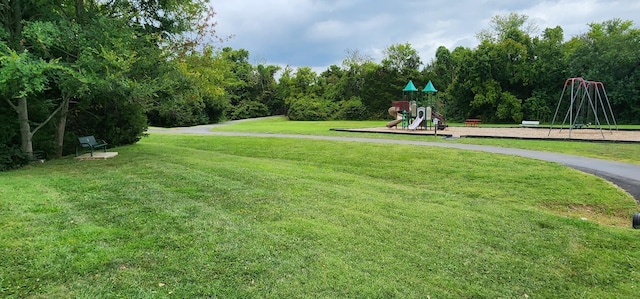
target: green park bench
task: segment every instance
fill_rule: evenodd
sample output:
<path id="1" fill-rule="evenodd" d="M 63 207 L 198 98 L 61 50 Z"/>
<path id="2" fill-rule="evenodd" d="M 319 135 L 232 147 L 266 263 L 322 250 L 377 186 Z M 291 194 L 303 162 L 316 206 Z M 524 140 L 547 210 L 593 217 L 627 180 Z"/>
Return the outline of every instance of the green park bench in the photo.
<path id="1" fill-rule="evenodd" d="M 94 150 L 96 150 L 102 148 L 105 153 L 108 144 L 103 140 L 96 140 L 94 136 L 84 136 L 78 138 L 80 145 L 80 147 L 76 147 L 76 156 L 80 155 L 79 154 L 79 149 L 82 148 L 83 153 L 90 152 L 92 158 L 93 156 Z"/>

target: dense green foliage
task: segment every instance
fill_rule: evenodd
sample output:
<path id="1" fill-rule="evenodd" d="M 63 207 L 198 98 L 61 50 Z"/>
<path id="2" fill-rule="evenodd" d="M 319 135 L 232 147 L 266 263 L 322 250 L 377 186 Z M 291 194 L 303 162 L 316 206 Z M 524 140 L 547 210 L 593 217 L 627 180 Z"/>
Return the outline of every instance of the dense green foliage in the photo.
<path id="1" fill-rule="evenodd" d="M 515 14 L 493 17 L 491 28 L 477 33 L 481 43 L 474 49 L 459 47 L 451 51 L 445 47 L 439 47 L 435 54 L 435 59 L 420 68 L 423 64 L 415 49 L 409 44 L 392 45 L 387 48 L 381 64 L 376 64 L 356 51 L 349 52 L 341 67 L 333 65 L 317 76 L 308 68 L 300 68 L 295 72 L 286 70 L 279 83 L 294 119 L 301 119 L 297 100 L 303 100 L 313 106 L 303 110 L 316 109 L 320 111 L 305 113 L 309 120 L 325 115 L 324 111 L 344 106 L 355 108 L 355 113 L 338 113 L 334 116 L 341 119 L 379 119 L 387 117 L 386 112 L 392 101 L 401 99 L 403 95 L 401 91 L 408 81 L 412 80 L 419 89 L 431 80 L 439 91 L 439 97 L 445 102 L 447 118 L 460 121 L 466 118 L 480 118 L 487 122 L 500 123 L 517 123 L 524 119 L 550 122 L 559 100 L 566 79 L 570 77 L 583 77 L 588 80 L 603 82 L 614 113 L 619 123 L 640 123 L 640 29 L 634 28 L 632 22 L 615 19 L 601 23 L 589 24 L 589 32 L 566 40 L 561 27 L 545 28 L 540 35 L 534 35 L 535 25 L 528 22 L 527 16 Z M 360 107 L 354 99 L 360 100 Z"/>
<path id="2" fill-rule="evenodd" d="M 8 146 L 0 143 L 0 171 L 4 171 L 19 168 L 28 164 L 29 162 L 29 156 L 22 152 L 18 146 Z"/>
<path id="3" fill-rule="evenodd" d="M 139 140 L 148 125 L 148 116 L 155 124 L 186 125 L 214 122 L 224 118 L 228 107 L 228 99 L 224 97 L 223 83 L 227 67 L 223 59 L 200 41 L 212 35 L 214 25 L 210 21 L 213 11 L 207 11 L 207 0 L 175 1 L 113 1 L 79 0 L 42 1 L 32 0 L 2 0 L 0 6 L 0 113 L 3 117 L 2 127 L 5 132 L 0 137 L 1 150 L 8 156 L 16 146 L 29 156 L 38 151 L 58 156 L 73 152 L 77 142 L 77 136 L 90 134 L 106 140 L 112 145 L 130 144 Z M 1 168 L 12 168 L 3 159 Z"/>

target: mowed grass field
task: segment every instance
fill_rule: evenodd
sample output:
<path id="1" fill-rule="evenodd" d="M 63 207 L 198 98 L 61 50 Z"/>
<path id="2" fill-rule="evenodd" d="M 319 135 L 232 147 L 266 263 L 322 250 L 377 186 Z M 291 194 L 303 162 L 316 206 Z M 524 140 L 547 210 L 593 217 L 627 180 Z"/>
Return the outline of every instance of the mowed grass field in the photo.
<path id="1" fill-rule="evenodd" d="M 515 157 L 467 151 L 399 145 L 291 139 L 153 134 L 135 145 L 117 148 L 118 157 L 97 161 L 55 160 L 0 174 L 0 292 L 2 298 L 454 298 L 636 298 L 640 287 L 640 231 L 631 229 L 631 216 L 639 207 L 629 195 L 604 180 L 556 164 Z"/>
<path id="2" fill-rule="evenodd" d="M 531 140 L 479 138 L 465 138 L 454 140 L 446 140 L 441 137 L 367 133 L 355 133 L 332 131 L 330 129 L 360 128 L 383 127 L 387 121 L 290 121 L 283 117 L 271 117 L 261 119 L 246 121 L 215 127 L 211 131 L 242 132 L 250 132 L 290 134 L 321 135 L 376 138 L 426 141 L 485 145 L 554 152 L 597 158 L 635 164 L 640 164 L 640 143 L 617 143 Z M 627 125 L 620 128 L 640 130 L 640 125 Z M 486 124 L 482 126 L 494 127 L 498 125 Z M 504 127 L 519 125 L 500 125 Z"/>

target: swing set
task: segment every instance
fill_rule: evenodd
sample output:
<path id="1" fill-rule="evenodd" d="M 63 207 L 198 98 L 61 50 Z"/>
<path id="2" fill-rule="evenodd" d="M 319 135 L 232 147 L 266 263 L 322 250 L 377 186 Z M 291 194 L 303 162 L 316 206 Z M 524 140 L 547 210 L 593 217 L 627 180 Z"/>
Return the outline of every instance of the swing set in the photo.
<path id="1" fill-rule="evenodd" d="M 550 127 L 548 136 L 550 135 L 566 94 L 570 96 L 568 108 L 560 128 L 561 133 L 568 120 L 569 132 L 569 138 L 571 138 L 571 133 L 573 129 L 589 128 L 593 125 L 599 129 L 603 139 L 605 138 L 602 128 L 601 119 L 605 120 L 610 132 L 613 126 L 618 130 L 617 124 L 612 110 L 611 105 L 602 82 L 588 81 L 581 77 L 566 79 L 563 90 L 556 110 Z"/>

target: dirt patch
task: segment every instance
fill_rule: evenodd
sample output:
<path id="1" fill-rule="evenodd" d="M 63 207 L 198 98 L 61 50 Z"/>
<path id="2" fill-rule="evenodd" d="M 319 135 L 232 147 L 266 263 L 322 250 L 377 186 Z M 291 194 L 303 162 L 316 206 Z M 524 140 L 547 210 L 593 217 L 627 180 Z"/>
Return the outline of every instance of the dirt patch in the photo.
<path id="1" fill-rule="evenodd" d="M 533 139 L 583 140 L 606 141 L 640 142 L 640 131 L 627 130 L 605 129 L 568 129 L 530 128 L 502 128 L 480 127 L 449 127 L 444 130 L 439 130 L 437 135 L 447 135 L 455 137 L 485 137 L 508 138 Z M 432 135 L 436 134 L 432 127 L 430 130 L 412 130 L 393 128 L 380 127 L 378 128 L 354 129 L 346 129 L 343 131 L 362 132 L 390 133 L 401 134 Z"/>

